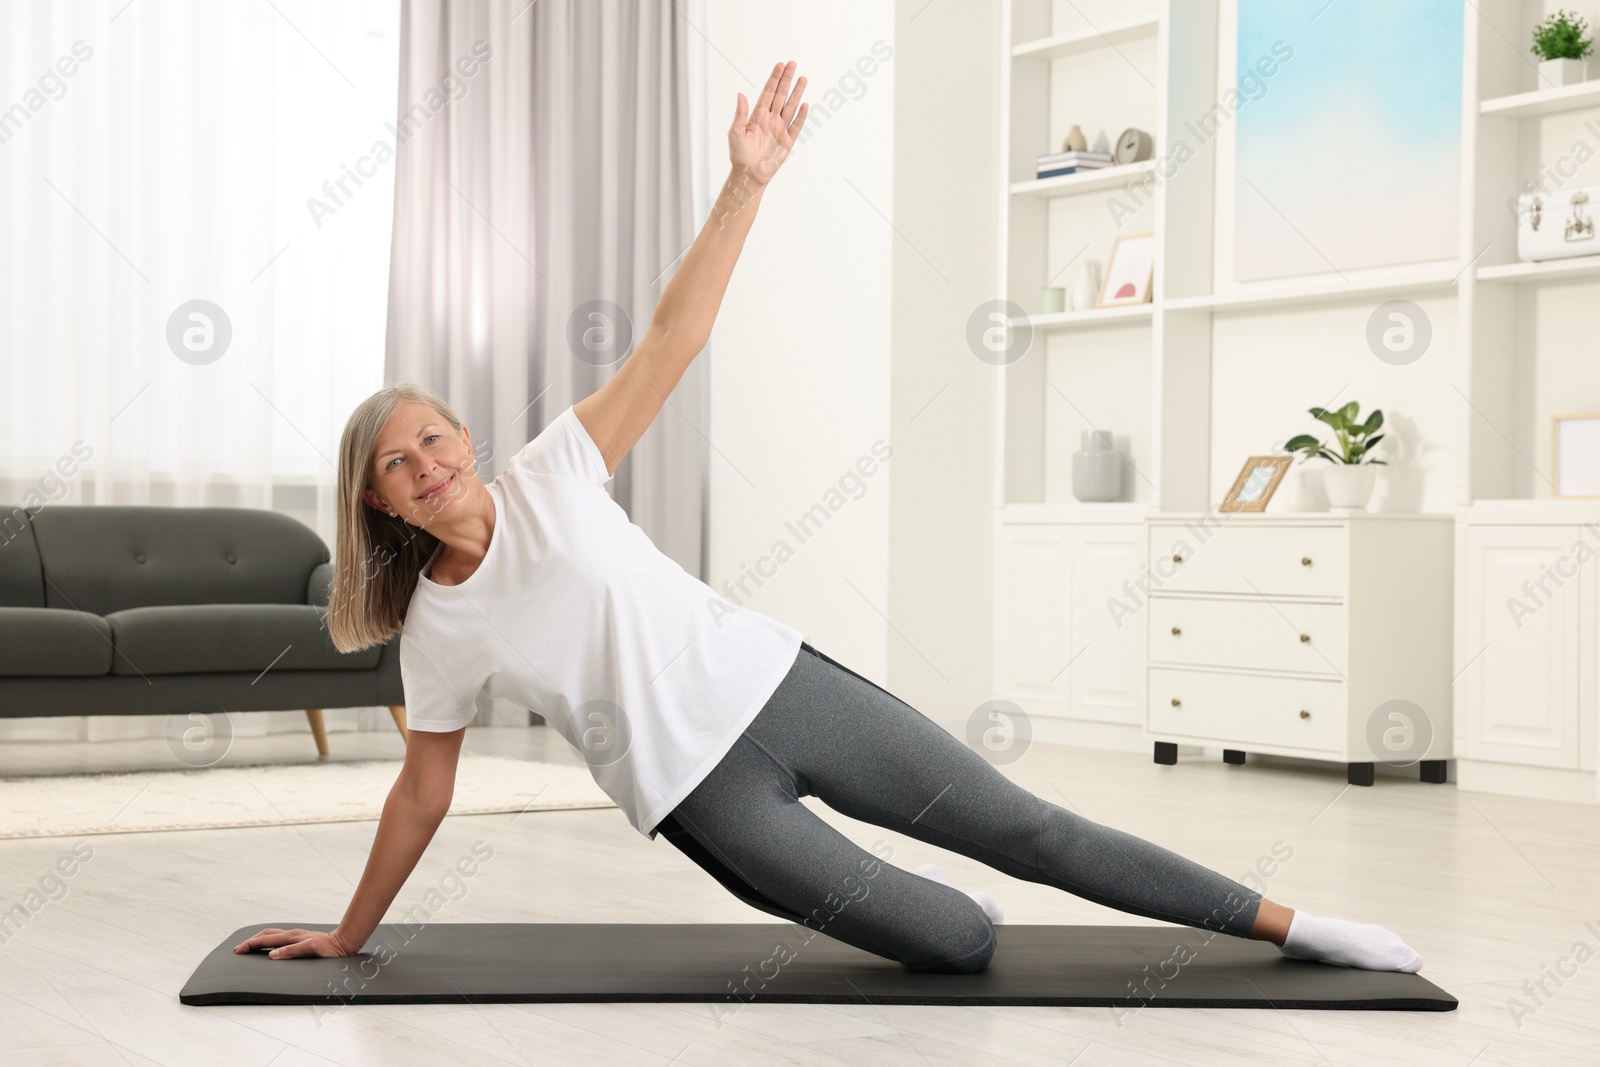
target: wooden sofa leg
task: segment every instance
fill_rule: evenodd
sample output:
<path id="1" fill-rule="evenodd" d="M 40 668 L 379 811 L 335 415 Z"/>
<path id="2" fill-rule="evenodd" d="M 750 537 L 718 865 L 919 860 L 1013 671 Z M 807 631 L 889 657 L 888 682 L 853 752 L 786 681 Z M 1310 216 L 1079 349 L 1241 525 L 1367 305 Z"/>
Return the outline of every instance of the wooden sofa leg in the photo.
<path id="1" fill-rule="evenodd" d="M 404 705 L 389 705 L 389 709 L 397 727 L 403 739 L 408 741 L 409 736 L 406 721 L 406 709 Z"/>
<path id="2" fill-rule="evenodd" d="M 325 757 L 329 755 L 329 746 L 322 709 L 307 709 L 306 713 L 319 755 Z"/>

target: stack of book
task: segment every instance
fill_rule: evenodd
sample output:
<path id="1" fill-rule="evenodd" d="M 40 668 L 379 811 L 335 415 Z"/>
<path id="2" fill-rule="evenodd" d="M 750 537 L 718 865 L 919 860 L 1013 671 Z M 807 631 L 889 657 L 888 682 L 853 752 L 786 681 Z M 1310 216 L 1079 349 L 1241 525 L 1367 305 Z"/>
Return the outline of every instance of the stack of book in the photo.
<path id="1" fill-rule="evenodd" d="M 1082 151 L 1071 150 L 1038 155 L 1036 178 L 1041 179 L 1107 167 L 1113 164 L 1113 155 L 1108 152 Z"/>

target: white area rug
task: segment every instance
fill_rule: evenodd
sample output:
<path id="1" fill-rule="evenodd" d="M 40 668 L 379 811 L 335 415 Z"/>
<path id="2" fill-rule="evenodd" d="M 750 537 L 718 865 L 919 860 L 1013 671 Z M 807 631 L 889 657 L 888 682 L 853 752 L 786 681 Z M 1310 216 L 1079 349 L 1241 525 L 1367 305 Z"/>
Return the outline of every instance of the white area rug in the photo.
<path id="1" fill-rule="evenodd" d="M 403 764 L 401 760 L 356 761 L 57 776 L 0 778 L 0 839 L 168 830 L 376 820 Z M 467 753 L 460 757 L 450 815 L 615 807 L 585 768 Z"/>

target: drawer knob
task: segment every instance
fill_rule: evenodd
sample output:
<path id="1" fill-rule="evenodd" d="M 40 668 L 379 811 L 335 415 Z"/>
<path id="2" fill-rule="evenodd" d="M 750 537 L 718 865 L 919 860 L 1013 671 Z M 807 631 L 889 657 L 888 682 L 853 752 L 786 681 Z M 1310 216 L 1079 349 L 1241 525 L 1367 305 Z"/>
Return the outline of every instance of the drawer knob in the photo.
<path id="1" fill-rule="evenodd" d="M 1181 634 L 1181 629 L 1177 626 L 1172 626 L 1171 631 L 1172 635 L 1176 636 Z"/>
<path id="2" fill-rule="evenodd" d="M 1174 563 L 1180 564 L 1184 561 L 1184 557 L 1178 553 L 1174 553 L 1171 557 L 1171 561 Z"/>
<path id="3" fill-rule="evenodd" d="M 1312 559 L 1308 556 L 1303 556 L 1300 561 L 1302 566 L 1306 566 L 1308 567 L 1312 565 Z"/>
<path id="4" fill-rule="evenodd" d="M 1311 639 L 1309 634 L 1302 633 L 1298 636 L 1301 643 L 1309 643 Z"/>
<path id="5" fill-rule="evenodd" d="M 1298 716 L 1302 719 L 1308 719 L 1311 713 L 1307 710 L 1301 709 Z"/>
<path id="6" fill-rule="evenodd" d="M 1171 706 L 1176 707 L 1181 706 L 1181 701 L 1175 697 L 1171 699 Z"/>

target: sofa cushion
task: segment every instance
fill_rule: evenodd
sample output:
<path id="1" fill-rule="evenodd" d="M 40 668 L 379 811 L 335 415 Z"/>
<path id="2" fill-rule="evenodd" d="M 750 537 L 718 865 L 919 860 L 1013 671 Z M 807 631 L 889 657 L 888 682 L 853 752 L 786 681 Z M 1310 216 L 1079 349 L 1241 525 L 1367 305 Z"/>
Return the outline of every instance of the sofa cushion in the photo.
<path id="1" fill-rule="evenodd" d="M 280 604 L 197 604 L 131 608 L 106 614 L 116 649 L 111 673 L 150 675 L 282 670 L 373 669 L 381 658 L 382 645 L 350 653 L 341 653 L 334 647 L 325 627 L 325 611 L 312 606 Z"/>
<path id="2" fill-rule="evenodd" d="M 306 603 L 315 606 L 327 607 L 330 601 L 332 576 L 333 569 L 331 563 L 325 562 L 314 568 L 308 582 L 306 597 Z"/>
<path id="3" fill-rule="evenodd" d="M 44 581 L 32 523 L 27 511 L 18 505 L 9 509 L 0 510 L 0 606 L 40 608 L 46 606 L 43 597 Z"/>
<path id="4" fill-rule="evenodd" d="M 330 559 L 326 545 L 312 529 L 288 515 L 267 510 L 229 507 L 170 507 L 135 505 L 52 506 L 32 515 L 31 520 L 43 574 L 43 606 L 77 609 L 105 616 L 122 610 L 155 605 L 306 605 L 309 580 L 314 568 Z"/>
<path id="5" fill-rule="evenodd" d="M 32 607 L 0 607 L 0 676 L 97 676 L 109 673 L 113 655 L 113 635 L 109 623 L 102 617 L 73 610 Z"/>

